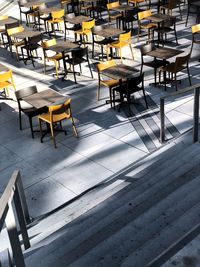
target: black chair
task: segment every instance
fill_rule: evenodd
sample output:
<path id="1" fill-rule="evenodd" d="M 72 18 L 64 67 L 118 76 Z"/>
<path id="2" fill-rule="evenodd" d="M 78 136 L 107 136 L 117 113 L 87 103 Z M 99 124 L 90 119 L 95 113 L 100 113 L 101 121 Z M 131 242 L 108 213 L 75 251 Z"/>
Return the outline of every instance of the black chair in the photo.
<path id="1" fill-rule="evenodd" d="M 45 30 L 45 34 L 47 32 L 47 28 L 46 21 L 50 19 L 51 19 L 51 15 L 50 14 L 46 15 L 48 14 L 43 14 L 42 11 L 43 10 L 49 7 L 47 5 L 46 3 L 42 3 L 34 12 L 34 23 L 37 27 L 38 26 L 39 31 L 41 30 L 41 26 L 44 25 Z"/>
<path id="2" fill-rule="evenodd" d="M 79 65 L 80 69 L 81 74 L 82 73 L 81 64 L 87 62 L 88 64 L 89 69 L 91 74 L 92 79 L 93 77 L 93 76 L 89 61 L 88 53 L 88 49 L 87 47 L 81 48 L 81 47 L 72 51 L 72 55 L 71 58 L 66 59 L 66 61 L 71 67 L 72 65 L 74 77 L 75 83 L 77 83 L 76 78 L 75 66 L 78 65 Z"/>
<path id="3" fill-rule="evenodd" d="M 22 112 L 27 116 L 28 116 L 31 132 L 32 138 L 34 138 L 34 132 L 37 132 L 33 130 L 32 118 L 41 114 L 48 111 L 48 108 L 37 109 L 34 107 L 33 107 L 24 101 L 23 102 L 23 98 L 34 94 L 38 92 L 37 87 L 35 86 L 31 86 L 29 87 L 15 91 L 16 98 L 18 103 L 19 115 L 19 122 L 20 130 L 22 130 Z"/>
<path id="4" fill-rule="evenodd" d="M 22 14 L 24 14 L 26 19 L 26 25 L 28 25 L 28 14 L 30 14 L 34 12 L 31 8 L 28 9 L 23 6 L 25 4 L 29 1 L 26 0 L 19 0 L 18 3 L 19 8 L 20 12 L 20 20 L 22 24 Z"/>
<path id="5" fill-rule="evenodd" d="M 147 53 L 155 49 L 155 45 L 153 43 L 149 43 L 151 44 L 144 45 L 140 48 L 141 54 L 141 72 L 143 71 L 143 67 L 146 66 L 154 69 L 154 75 L 155 87 L 156 85 L 157 69 L 163 66 L 163 60 L 161 60 L 154 58 L 156 59 L 146 61 L 145 58 L 147 55 Z M 170 62 L 166 61 L 166 65 L 167 64 Z"/>
<path id="6" fill-rule="evenodd" d="M 142 91 L 143 93 L 146 106 L 147 110 L 148 109 L 148 105 L 145 93 L 144 86 L 144 73 L 140 73 L 138 76 L 134 76 L 129 78 L 124 82 L 121 81 L 119 85 L 119 86 L 116 87 L 112 89 L 113 95 L 113 99 L 114 107 L 115 109 L 115 101 L 116 103 L 115 95 L 117 92 L 120 96 L 120 103 L 118 111 L 120 111 L 120 109 L 122 105 L 124 102 L 124 98 L 128 99 L 127 100 L 127 102 L 130 106 L 131 100 L 131 95 L 137 92 Z"/>
<path id="7" fill-rule="evenodd" d="M 42 58 L 38 56 L 37 49 L 41 47 L 39 43 L 40 42 L 42 41 L 42 37 L 41 34 L 39 34 L 32 37 L 29 37 L 28 40 L 25 45 L 21 47 L 22 54 L 23 60 L 26 65 L 27 61 L 27 60 L 31 60 L 34 67 L 35 67 L 34 60 L 34 58 L 40 58 L 40 59 Z M 24 55 L 24 50 L 26 50 L 27 56 L 26 58 Z M 36 56 L 34 56 L 34 51 L 36 54 Z"/>
<path id="8" fill-rule="evenodd" d="M 133 29 L 133 23 L 138 21 L 138 16 L 139 8 L 137 7 L 132 8 L 134 9 L 127 10 L 125 11 L 123 16 L 119 19 L 122 21 L 122 25 L 124 30 L 131 29 Z M 128 28 L 127 26 L 128 24 Z M 130 26 L 131 24 L 131 28 Z"/>
<path id="9" fill-rule="evenodd" d="M 20 22 L 18 21 L 15 22 L 7 24 L 5 24 L 5 31 L 1 33 L 2 37 L 2 41 L 5 48 L 7 49 L 9 46 L 9 38 L 10 38 L 7 33 L 7 30 L 10 29 L 20 26 Z M 6 42 L 5 40 L 5 36 L 7 40 Z"/>
<path id="10" fill-rule="evenodd" d="M 193 5 L 193 2 L 196 2 L 196 0 L 188 0 L 187 9 L 187 14 L 185 26 L 187 26 L 189 18 L 190 15 L 194 16 L 192 17 L 196 16 L 196 24 L 198 24 L 200 19 L 199 18 L 199 7 L 198 9 L 196 5 Z"/>
<path id="11" fill-rule="evenodd" d="M 95 6 L 94 4 L 90 10 L 90 17 L 92 17 L 96 19 L 97 21 L 101 21 L 99 20 L 103 21 L 103 18 L 102 14 L 105 10 L 107 13 L 107 5 L 108 1 L 106 0 L 97 0 Z"/>
<path id="12" fill-rule="evenodd" d="M 159 42 L 161 42 L 163 46 L 166 42 L 167 38 L 167 34 L 173 32 L 175 36 L 176 44 L 177 46 L 178 44 L 178 42 L 176 28 L 176 17 L 171 17 L 170 19 L 166 21 L 162 24 L 161 25 L 159 28 L 155 28 L 154 31 L 155 33 L 156 31 L 159 35 L 159 40 L 160 38 Z"/>
<path id="13" fill-rule="evenodd" d="M 64 40 L 66 40 L 67 31 L 76 31 L 81 29 L 81 25 L 79 24 L 70 24 L 68 21 L 68 19 L 74 18 L 75 17 L 75 13 L 68 13 L 70 14 L 66 14 L 64 20 Z M 75 43 L 77 40 L 77 35 L 78 34 L 74 33 L 75 37 Z"/>

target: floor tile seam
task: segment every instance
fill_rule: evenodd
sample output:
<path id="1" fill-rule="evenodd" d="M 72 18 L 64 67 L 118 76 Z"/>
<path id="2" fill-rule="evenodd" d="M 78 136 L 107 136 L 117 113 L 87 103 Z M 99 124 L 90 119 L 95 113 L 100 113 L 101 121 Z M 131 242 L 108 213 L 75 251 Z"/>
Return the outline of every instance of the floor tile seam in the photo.
<path id="1" fill-rule="evenodd" d="M 50 176 L 49 178 L 51 179 L 56 183 L 57 183 L 63 187 L 71 192 L 75 195 L 72 199 L 75 197 L 75 198 L 80 195 L 78 194 L 74 191 L 66 186 L 64 183 L 60 182 L 60 180 L 58 179 L 54 179 L 54 178 Z M 67 201 L 65 202 L 71 201 L 71 199 Z M 88 190 L 90 189 L 86 189 L 86 191 Z M 64 167 L 63 169 L 65 169 Z"/>
<path id="2" fill-rule="evenodd" d="M 0 172 L 2 172 L 6 170 L 7 169 L 8 169 L 14 165 L 12 164 L 17 164 L 23 162 L 23 159 L 21 159 L 17 161 L 13 163 L 12 163 L 5 167 L 1 169 L 0 168 Z M 19 170 L 19 168 L 17 169 L 16 167 L 16 170 Z M 11 178 L 11 175 L 10 176 Z"/>
<path id="3" fill-rule="evenodd" d="M 170 113 L 171 112 L 175 111 L 176 112 L 183 115 L 183 114 L 191 118 L 192 121 L 193 117 L 193 114 L 192 116 L 187 114 L 187 113 L 177 110 L 176 109 L 176 108 L 172 109 L 171 109 L 165 112 L 165 115 Z M 188 120 L 184 120 L 184 122 L 188 122 Z M 168 119 L 169 119 L 169 118 L 168 117 Z M 193 123 L 192 122 L 192 124 L 193 124 Z"/>

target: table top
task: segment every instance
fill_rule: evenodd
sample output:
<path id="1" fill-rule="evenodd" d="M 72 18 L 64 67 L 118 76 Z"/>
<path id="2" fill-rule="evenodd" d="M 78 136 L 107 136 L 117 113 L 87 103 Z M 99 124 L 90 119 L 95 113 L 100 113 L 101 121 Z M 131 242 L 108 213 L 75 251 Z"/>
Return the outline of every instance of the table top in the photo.
<path id="1" fill-rule="evenodd" d="M 50 105 L 53 103 L 66 99 L 66 96 L 64 96 L 50 89 L 46 89 L 48 90 L 41 91 L 29 96 L 24 97 L 23 100 L 30 104 L 34 107 L 39 109 Z"/>
<path id="2" fill-rule="evenodd" d="M 119 64 L 106 69 L 100 73 L 110 78 L 115 79 L 126 79 L 131 76 L 138 73 L 139 71 L 133 67 L 127 65 L 121 64 Z"/>
<path id="3" fill-rule="evenodd" d="M 9 70 L 9 68 L 4 65 L 0 63 L 0 72 L 4 72 Z"/>
<path id="4" fill-rule="evenodd" d="M 153 21 L 151 22 L 156 22 L 158 23 L 163 22 L 170 19 L 171 18 L 173 17 L 171 16 L 166 14 L 158 13 L 157 14 L 153 14 L 153 15 L 147 17 L 146 19 Z"/>
<path id="5" fill-rule="evenodd" d="M 185 51 L 170 48 L 164 47 L 160 48 L 162 47 L 158 47 L 153 50 L 147 53 L 148 56 L 150 56 L 165 60 L 178 55 L 184 52 Z"/>
<path id="6" fill-rule="evenodd" d="M 29 2 L 25 3 L 24 2 L 23 7 L 32 8 L 33 6 L 37 7 L 43 4 L 45 2 L 43 1 L 33 1 Z"/>
<path id="7" fill-rule="evenodd" d="M 28 29 L 25 28 L 24 31 L 13 34 L 11 35 L 14 37 L 19 39 L 23 39 L 33 37 L 42 33 L 36 30 L 32 30 Z"/>
<path id="8" fill-rule="evenodd" d="M 82 15 L 78 15 L 80 16 L 77 16 L 73 18 L 65 18 L 65 22 L 66 21 L 72 24 L 82 24 L 80 23 L 92 20 L 91 17 Z"/>
<path id="9" fill-rule="evenodd" d="M 79 48 L 79 45 L 69 41 L 59 41 L 61 42 L 57 42 L 57 44 L 49 47 L 48 49 L 53 51 L 57 53 L 65 52 L 66 51 L 70 51 L 74 49 Z"/>
<path id="10" fill-rule="evenodd" d="M 54 7 L 43 8 L 45 9 L 40 9 L 39 12 L 41 14 L 49 14 L 55 11 L 59 11 L 63 9 L 58 7 L 52 6 Z"/>
<path id="11" fill-rule="evenodd" d="M 109 38 L 120 35 L 120 34 L 124 33 L 124 30 L 116 28 L 109 26 L 107 26 L 101 30 L 95 32 L 94 30 L 94 33 L 100 36 L 105 38 Z"/>
<path id="12" fill-rule="evenodd" d="M 112 10 L 121 12 L 125 12 L 124 11 L 133 9 L 133 7 L 129 5 L 120 5 L 111 9 Z"/>
<path id="13" fill-rule="evenodd" d="M 19 21 L 17 19 L 9 17 L 9 18 L 1 20 L 0 21 L 0 27 L 5 26 L 5 24 L 9 24 Z"/>
<path id="14" fill-rule="evenodd" d="M 196 2 L 192 2 L 191 4 L 197 7 L 200 7 L 200 1 L 194 1 Z"/>

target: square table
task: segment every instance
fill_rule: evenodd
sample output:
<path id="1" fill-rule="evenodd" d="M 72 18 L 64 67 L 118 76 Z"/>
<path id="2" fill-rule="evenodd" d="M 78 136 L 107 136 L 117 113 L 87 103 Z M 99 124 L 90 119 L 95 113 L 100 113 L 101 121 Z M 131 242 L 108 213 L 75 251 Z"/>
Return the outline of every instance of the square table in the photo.
<path id="1" fill-rule="evenodd" d="M 95 31 L 93 32 L 99 36 L 109 39 L 111 39 L 111 38 L 119 35 L 125 32 L 124 31 L 124 30 L 116 28 L 110 26 L 106 26 L 101 30 L 99 30 L 95 32 Z"/>
<path id="2" fill-rule="evenodd" d="M 78 15 L 78 16 L 71 18 L 65 18 L 65 21 L 69 22 L 69 23 L 77 25 L 78 24 L 82 24 L 82 22 L 86 22 L 91 20 L 91 17 L 82 15 Z"/>
<path id="3" fill-rule="evenodd" d="M 106 69 L 100 72 L 103 75 L 108 77 L 112 79 L 125 80 L 129 77 L 135 75 L 133 74 L 137 74 L 139 72 L 136 68 L 123 64 L 119 64 L 114 66 L 113 66 Z"/>
<path id="4" fill-rule="evenodd" d="M 5 27 L 6 24 L 9 24 L 17 22 L 18 20 L 14 18 L 9 17 L 6 19 L 0 20 L 0 27 Z"/>

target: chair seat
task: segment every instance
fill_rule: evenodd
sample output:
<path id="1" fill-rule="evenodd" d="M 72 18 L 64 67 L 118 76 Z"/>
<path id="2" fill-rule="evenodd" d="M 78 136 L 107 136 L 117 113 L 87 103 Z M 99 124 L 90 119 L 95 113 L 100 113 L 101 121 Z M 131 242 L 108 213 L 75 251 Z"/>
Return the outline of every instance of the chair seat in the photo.
<path id="1" fill-rule="evenodd" d="M 114 87 L 118 85 L 119 85 L 119 80 L 109 79 L 111 80 L 101 80 L 101 83 L 110 88 Z"/>
<path id="2" fill-rule="evenodd" d="M 24 40 L 20 41 L 18 41 L 12 42 L 12 45 L 17 46 L 21 46 L 25 44 Z"/>
<path id="3" fill-rule="evenodd" d="M 110 46 L 114 48 L 121 48 L 128 45 L 130 43 L 126 42 L 122 42 L 117 41 L 110 43 L 109 47 Z"/>
<path id="4" fill-rule="evenodd" d="M 114 14 L 110 15 L 110 19 L 113 19 L 114 20 L 122 17 L 122 15 L 118 13 L 119 14 Z"/>
<path id="5" fill-rule="evenodd" d="M 0 82 L 0 89 L 1 89 L 8 87 L 13 85 L 8 81 L 4 81 L 6 82 Z"/>
<path id="6" fill-rule="evenodd" d="M 144 65 L 147 66 L 154 68 L 158 68 L 164 66 L 163 61 L 164 60 L 154 60 L 152 61 L 144 62 Z M 165 61 L 165 64 L 169 64 L 168 60 L 166 63 Z"/>
<path id="7" fill-rule="evenodd" d="M 155 29 L 156 32 L 161 33 L 165 33 L 169 32 L 174 31 L 174 29 L 169 27 L 162 27 L 164 28 L 159 28 Z"/>
<path id="8" fill-rule="evenodd" d="M 83 58 L 69 58 L 71 59 L 67 59 L 66 62 L 71 65 L 77 65 L 88 61 Z"/>
<path id="9" fill-rule="evenodd" d="M 63 22 L 63 19 L 61 18 L 57 18 L 53 20 L 51 19 L 46 21 L 49 23 L 59 23 Z"/>
<path id="10" fill-rule="evenodd" d="M 61 113 L 63 114 L 54 114 L 53 117 L 53 122 L 55 123 L 59 121 L 61 121 L 65 119 L 67 119 L 70 117 L 65 113 Z M 38 118 L 43 120 L 44 121 L 48 123 L 51 123 L 50 117 L 50 113 L 44 113 L 46 114 L 42 114 L 38 116 Z"/>
<path id="11" fill-rule="evenodd" d="M 157 24 L 153 23 L 149 23 L 147 24 L 143 24 L 142 23 L 141 28 L 147 29 L 156 28 L 157 26 Z"/>
<path id="12" fill-rule="evenodd" d="M 184 68 L 186 67 L 181 65 L 177 67 L 175 64 L 175 62 L 174 62 L 172 63 L 171 63 L 167 65 L 166 66 L 161 68 L 162 71 L 173 72 L 171 73 L 176 73 L 184 69 L 186 69 Z"/>
<path id="13" fill-rule="evenodd" d="M 82 28 L 79 30 L 75 31 L 76 34 L 84 35 L 88 35 L 92 32 L 91 31 L 90 29 L 85 29 L 83 32 Z"/>
<path id="14" fill-rule="evenodd" d="M 57 53 L 59 54 L 55 54 L 54 56 L 47 57 L 47 59 L 55 61 L 57 61 L 61 59 L 62 59 L 62 53 Z"/>

